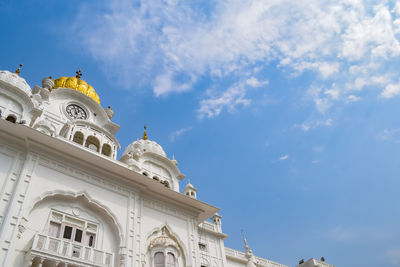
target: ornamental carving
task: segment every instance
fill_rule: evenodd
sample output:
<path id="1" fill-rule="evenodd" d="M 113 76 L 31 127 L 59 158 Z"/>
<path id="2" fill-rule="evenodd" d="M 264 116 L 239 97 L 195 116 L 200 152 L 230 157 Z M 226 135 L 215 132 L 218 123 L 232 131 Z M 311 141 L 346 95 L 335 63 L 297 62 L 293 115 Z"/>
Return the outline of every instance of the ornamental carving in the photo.
<path id="1" fill-rule="evenodd" d="M 151 249 L 158 246 L 166 247 L 170 246 L 175 248 L 175 249 L 179 251 L 179 246 L 177 242 L 173 236 L 169 233 L 168 229 L 164 226 L 161 230 L 156 233 L 156 237 L 153 238 L 150 242 L 149 249 Z"/>
<path id="2" fill-rule="evenodd" d="M 56 129 L 54 125 L 47 119 L 42 119 L 44 120 L 41 120 L 37 123 L 35 124 L 34 129 L 35 129 L 44 133 L 48 135 L 53 136 L 55 133 Z"/>

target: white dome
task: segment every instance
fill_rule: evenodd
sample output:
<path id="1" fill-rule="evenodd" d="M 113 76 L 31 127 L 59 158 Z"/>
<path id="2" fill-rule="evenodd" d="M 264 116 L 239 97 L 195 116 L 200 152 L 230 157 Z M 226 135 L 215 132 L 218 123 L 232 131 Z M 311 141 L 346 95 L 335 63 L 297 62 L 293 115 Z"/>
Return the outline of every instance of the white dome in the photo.
<path id="1" fill-rule="evenodd" d="M 195 187 L 189 182 L 191 181 L 189 181 L 185 188 L 191 189 L 195 189 Z"/>
<path id="2" fill-rule="evenodd" d="M 31 89 L 30 87 L 25 80 L 15 73 L 12 73 L 8 71 L 4 70 L 5 71 L 0 71 L 0 80 L 11 85 L 20 89 L 30 96 L 31 94 Z"/>
<path id="3" fill-rule="evenodd" d="M 129 145 L 128 146 L 125 150 L 124 155 L 130 154 L 135 155 L 140 155 L 147 152 L 151 152 L 159 155 L 166 158 L 166 154 L 161 146 L 155 142 L 150 140 L 145 140 L 141 139 L 136 141 Z"/>

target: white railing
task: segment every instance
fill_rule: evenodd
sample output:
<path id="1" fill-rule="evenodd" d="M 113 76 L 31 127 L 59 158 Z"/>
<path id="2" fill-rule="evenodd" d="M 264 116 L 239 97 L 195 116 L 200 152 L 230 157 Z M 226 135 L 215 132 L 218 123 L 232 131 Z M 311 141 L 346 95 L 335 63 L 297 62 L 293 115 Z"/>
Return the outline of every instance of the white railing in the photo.
<path id="1" fill-rule="evenodd" d="M 199 226 L 205 229 L 207 229 L 213 231 L 217 231 L 215 224 L 212 223 L 207 221 L 203 221 L 205 222 L 202 222 Z"/>
<path id="2" fill-rule="evenodd" d="M 239 251 L 226 247 L 225 248 L 225 252 L 227 256 L 229 256 L 245 259 L 247 262 L 247 259 L 244 252 Z"/>
<path id="3" fill-rule="evenodd" d="M 243 261 L 248 261 L 247 256 L 246 258 L 246 253 L 226 247 L 225 248 L 225 255 L 228 257 L 235 258 L 239 259 Z M 255 257 L 258 263 L 257 266 L 268 267 L 288 267 L 288 266 L 278 263 L 271 261 L 270 260 L 258 257 Z"/>
<path id="4" fill-rule="evenodd" d="M 76 260 L 84 262 L 89 263 L 93 266 L 110 267 L 114 267 L 114 253 L 110 253 L 79 244 L 80 243 L 74 243 L 70 241 L 52 237 L 42 234 L 36 234 L 33 241 L 32 248 L 32 252 L 37 251 L 44 252 L 71 260 Z"/>

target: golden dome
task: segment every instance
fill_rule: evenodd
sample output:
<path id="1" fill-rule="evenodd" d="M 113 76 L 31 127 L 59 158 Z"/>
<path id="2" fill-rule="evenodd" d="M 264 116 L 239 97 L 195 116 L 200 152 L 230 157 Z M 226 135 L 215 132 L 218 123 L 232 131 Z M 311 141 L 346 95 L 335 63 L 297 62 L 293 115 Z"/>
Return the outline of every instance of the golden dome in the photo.
<path id="1" fill-rule="evenodd" d="M 93 99 L 93 100 L 99 104 L 100 104 L 100 99 L 93 87 L 84 81 L 76 77 L 61 77 L 55 80 L 54 79 L 54 84 L 53 89 L 60 88 L 67 88 L 75 90 L 80 92 L 88 96 Z"/>

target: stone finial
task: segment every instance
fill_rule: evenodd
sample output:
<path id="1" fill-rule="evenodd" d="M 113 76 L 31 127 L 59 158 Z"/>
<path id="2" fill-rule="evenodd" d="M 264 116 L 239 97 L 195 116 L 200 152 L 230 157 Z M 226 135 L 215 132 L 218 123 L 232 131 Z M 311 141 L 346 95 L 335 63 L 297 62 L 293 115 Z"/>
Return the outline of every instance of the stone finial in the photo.
<path id="1" fill-rule="evenodd" d="M 82 75 L 81 68 L 77 71 L 76 72 L 76 78 L 80 79 L 80 78 Z"/>
<path id="2" fill-rule="evenodd" d="M 52 90 L 54 86 L 54 82 L 51 76 L 47 77 L 49 78 L 44 78 L 42 81 L 42 88 L 45 88 L 50 91 Z"/>
<path id="3" fill-rule="evenodd" d="M 177 160 L 175 158 L 173 154 L 172 156 L 172 160 L 171 160 L 174 165 L 175 163 L 176 167 L 178 164 Z"/>
<path id="4" fill-rule="evenodd" d="M 245 248 L 246 252 L 245 255 L 248 260 L 246 264 L 246 267 L 256 267 L 257 265 L 257 260 L 254 255 L 252 251 L 248 245 L 247 240 L 245 236 L 244 232 L 242 229 L 242 234 L 244 241 Z"/>
<path id="5" fill-rule="evenodd" d="M 244 232 L 243 228 L 241 231 L 243 238 L 246 252 L 248 252 L 250 250 L 251 251 L 248 245 L 247 240 L 244 233 Z"/>
<path id="6" fill-rule="evenodd" d="M 23 65 L 21 64 L 19 64 L 19 66 L 17 70 L 15 70 L 15 72 L 18 76 L 20 74 L 21 68 Z"/>
<path id="7" fill-rule="evenodd" d="M 146 130 L 147 128 L 145 124 L 144 127 L 144 131 L 142 139 L 145 140 L 149 139 L 147 138 L 147 134 Z"/>
<path id="8" fill-rule="evenodd" d="M 109 105 L 106 109 L 104 109 L 109 119 L 111 119 L 113 117 L 114 113 L 114 112 Z"/>

